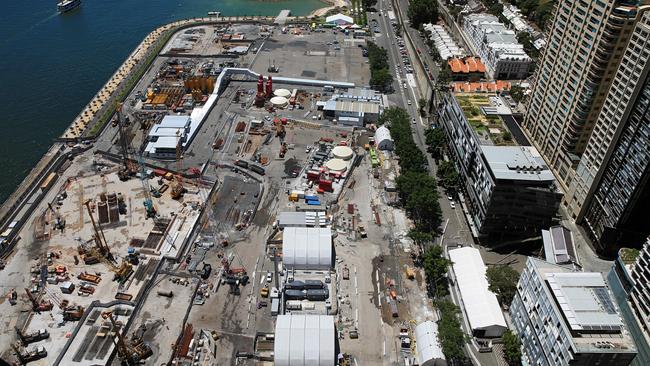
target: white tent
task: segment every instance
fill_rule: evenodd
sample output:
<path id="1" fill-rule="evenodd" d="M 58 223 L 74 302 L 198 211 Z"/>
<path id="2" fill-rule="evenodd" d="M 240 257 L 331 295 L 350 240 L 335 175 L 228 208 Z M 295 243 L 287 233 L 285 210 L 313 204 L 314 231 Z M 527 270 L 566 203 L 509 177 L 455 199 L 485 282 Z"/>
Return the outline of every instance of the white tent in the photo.
<path id="1" fill-rule="evenodd" d="M 285 268 L 290 269 L 304 269 L 321 270 L 330 269 L 332 265 L 332 234 L 330 228 L 289 227 L 285 227 L 283 234 L 283 260 Z"/>
<path id="2" fill-rule="evenodd" d="M 326 17 L 326 23 L 332 23 L 340 25 L 346 25 L 353 24 L 354 22 L 353 18 L 340 13 Z"/>
<path id="3" fill-rule="evenodd" d="M 478 337 L 500 337 L 507 328 L 503 314 L 499 305 L 495 294 L 489 290 L 489 285 L 486 276 L 486 267 L 483 262 L 478 249 L 470 247 L 465 247 L 449 251 L 449 257 L 453 263 L 452 267 L 461 296 L 465 312 L 471 328 L 474 335 Z"/>
<path id="4" fill-rule="evenodd" d="M 437 324 L 432 321 L 425 321 L 425 322 L 418 324 L 415 329 L 415 335 L 417 351 L 417 358 L 419 366 L 444 366 L 447 364 L 438 338 L 438 329 Z"/>
<path id="5" fill-rule="evenodd" d="M 385 126 L 381 126 L 376 130 L 375 135 L 375 143 L 378 149 L 383 150 L 393 150 L 393 141 L 391 137 L 389 129 Z"/>
<path id="6" fill-rule="evenodd" d="M 274 359 L 275 366 L 335 366 L 335 340 L 334 317 L 325 315 L 278 315 L 275 328 Z"/>

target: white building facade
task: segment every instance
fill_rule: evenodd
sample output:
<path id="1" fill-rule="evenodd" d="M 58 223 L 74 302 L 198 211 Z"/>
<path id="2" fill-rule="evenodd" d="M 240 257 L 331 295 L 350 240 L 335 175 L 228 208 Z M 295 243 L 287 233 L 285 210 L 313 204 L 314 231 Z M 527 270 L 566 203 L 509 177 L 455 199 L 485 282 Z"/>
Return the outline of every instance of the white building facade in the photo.
<path id="1" fill-rule="evenodd" d="M 489 75 L 495 79 L 506 80 L 516 80 L 525 79 L 529 76 L 531 67 L 533 63 L 532 59 L 528 56 L 521 45 L 517 40 L 515 32 L 506 28 L 504 24 L 500 23 L 497 17 L 487 14 L 468 14 L 463 21 L 463 29 L 475 50 L 479 55 L 486 66 Z"/>

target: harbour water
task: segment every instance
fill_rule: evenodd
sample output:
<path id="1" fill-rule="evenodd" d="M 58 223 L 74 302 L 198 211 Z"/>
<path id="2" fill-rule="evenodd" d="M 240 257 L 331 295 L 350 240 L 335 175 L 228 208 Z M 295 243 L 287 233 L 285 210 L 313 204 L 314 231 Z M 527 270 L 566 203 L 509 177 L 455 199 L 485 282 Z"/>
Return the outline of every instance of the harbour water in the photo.
<path id="1" fill-rule="evenodd" d="M 318 0 L 267 1 L 249 0 L 84 0 L 81 8 L 60 16 L 56 11 L 56 1 L 6 1 L 0 20 L 0 139 L 0 203 L 6 199 L 56 138 L 63 131 L 142 39 L 155 27 L 174 20 L 207 15 L 208 11 L 217 10 L 226 15 L 275 15 L 282 9 L 291 9 L 293 15 L 305 15 L 316 9 L 327 5 Z"/>

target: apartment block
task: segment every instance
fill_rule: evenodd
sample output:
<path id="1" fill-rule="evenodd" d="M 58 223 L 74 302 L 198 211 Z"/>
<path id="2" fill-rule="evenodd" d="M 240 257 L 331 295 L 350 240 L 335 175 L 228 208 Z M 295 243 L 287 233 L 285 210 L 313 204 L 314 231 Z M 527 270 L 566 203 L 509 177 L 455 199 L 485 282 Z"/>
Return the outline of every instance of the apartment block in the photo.
<path id="1" fill-rule="evenodd" d="M 468 14 L 463 21 L 463 29 L 468 36 L 475 50 L 479 55 L 487 67 L 489 75 L 495 79 L 507 80 L 524 79 L 529 76 L 532 63 L 532 59 L 528 56 L 521 45 L 517 40 L 515 31 L 509 29 L 494 16 L 487 14 Z"/>
<path id="2" fill-rule="evenodd" d="M 572 171 L 576 169 L 584 152 L 613 81 L 616 71 L 624 53 L 639 13 L 639 1 L 565 0 L 559 0 L 550 29 L 546 47 L 537 69 L 527 113 L 522 127 L 552 169 L 566 193 L 571 182 Z"/>
<path id="3" fill-rule="evenodd" d="M 600 253 L 613 256 L 620 246 L 640 247 L 650 233 L 650 226 L 646 220 L 650 199 L 650 187 L 648 180 L 650 168 L 650 14 L 645 8 L 635 27 L 585 150 L 578 165 L 567 196 L 568 209 L 584 227 Z"/>
<path id="4" fill-rule="evenodd" d="M 637 353 L 635 345 L 620 315 L 619 311 L 601 274 L 597 273 L 578 272 L 564 266 L 553 264 L 534 258 L 529 257 L 517 286 L 517 291 L 510 308 L 510 315 L 514 328 L 522 343 L 522 353 L 524 364 L 535 366 L 590 365 L 630 365 Z"/>
<path id="5" fill-rule="evenodd" d="M 540 230 L 552 226 L 559 206 L 562 195 L 556 188 L 554 177 L 535 148 L 528 146 L 520 146 L 508 136 L 510 133 L 500 117 L 490 113 L 494 109 L 490 100 L 499 101 L 498 97 L 477 94 L 461 95 L 448 94 L 443 96 L 439 119 L 446 136 L 450 155 L 460 175 L 461 187 L 473 226 L 476 230 L 475 236 L 498 238 L 511 238 L 537 236 Z"/>

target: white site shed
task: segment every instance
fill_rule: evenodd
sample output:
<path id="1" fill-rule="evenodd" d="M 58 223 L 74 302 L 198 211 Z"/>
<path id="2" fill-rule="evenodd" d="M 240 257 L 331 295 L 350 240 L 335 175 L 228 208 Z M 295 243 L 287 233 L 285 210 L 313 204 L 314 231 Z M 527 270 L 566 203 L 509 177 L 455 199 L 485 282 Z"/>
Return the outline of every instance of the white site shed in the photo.
<path id="1" fill-rule="evenodd" d="M 375 144 L 379 150 L 393 150 L 393 141 L 389 130 L 386 126 L 381 126 L 376 130 L 375 135 Z"/>
<path id="2" fill-rule="evenodd" d="M 486 277 L 486 268 L 480 255 L 479 250 L 471 247 L 462 247 L 464 248 L 454 249 L 449 251 L 449 256 L 452 262 L 453 272 L 462 298 L 463 308 L 473 333 L 477 337 L 499 337 L 504 333 L 507 327 L 504 317 L 495 294 L 489 290 L 489 284 Z"/>
<path id="3" fill-rule="evenodd" d="M 335 366 L 335 340 L 334 317 L 326 315 L 302 315 L 291 314 L 287 315 L 278 315 L 275 328 L 274 361 L 275 366 Z"/>
<path id="4" fill-rule="evenodd" d="M 308 270 L 326 270 L 332 268 L 333 259 L 332 234 L 330 228 L 294 227 L 285 227 L 283 234 L 283 261 L 285 268 L 289 269 Z"/>
<path id="5" fill-rule="evenodd" d="M 417 325 L 415 329 L 415 334 L 417 353 L 417 361 L 420 366 L 446 366 L 447 364 L 438 337 L 438 328 L 436 323 L 432 321 L 426 321 Z"/>

